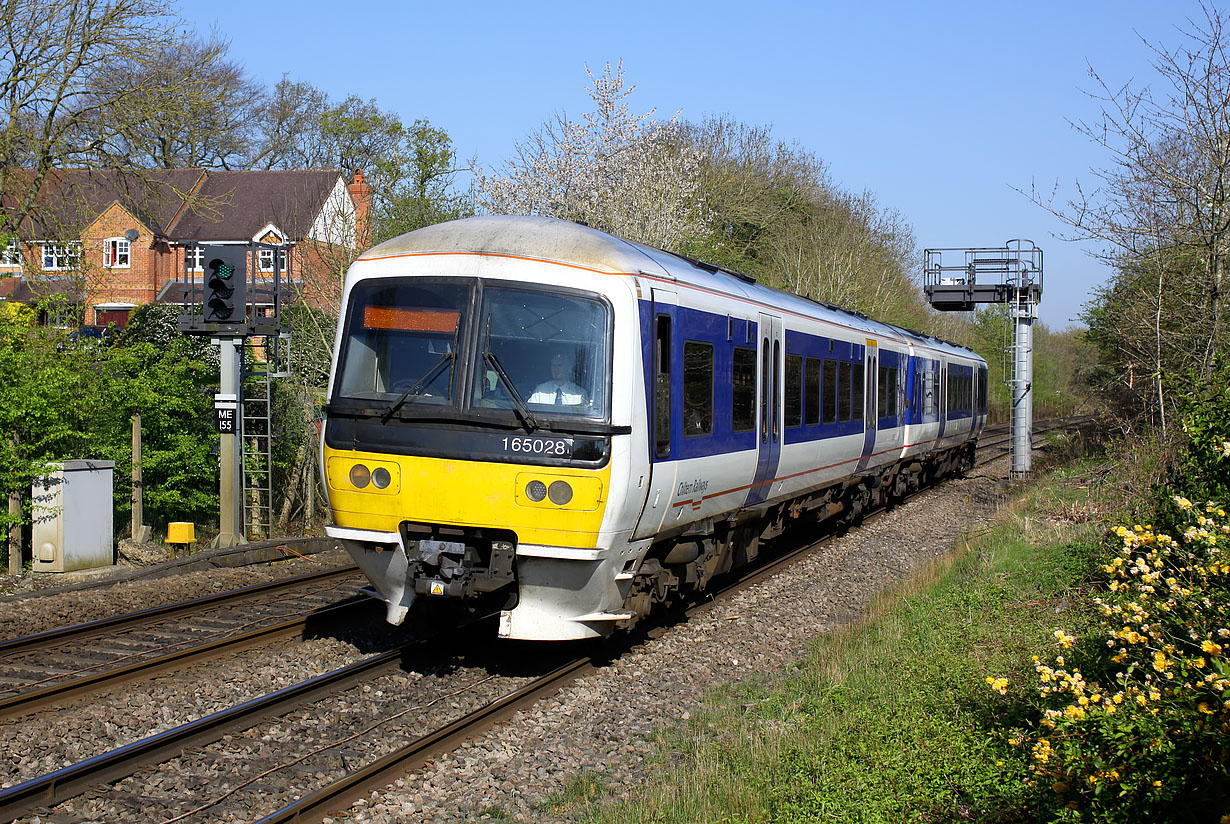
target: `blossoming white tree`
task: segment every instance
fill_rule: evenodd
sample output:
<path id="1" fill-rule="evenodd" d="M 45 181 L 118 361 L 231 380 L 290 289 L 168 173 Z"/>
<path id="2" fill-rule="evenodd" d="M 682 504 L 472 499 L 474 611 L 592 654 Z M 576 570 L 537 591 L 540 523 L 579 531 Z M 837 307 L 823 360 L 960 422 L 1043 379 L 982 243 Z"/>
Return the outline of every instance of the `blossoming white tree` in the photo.
<path id="1" fill-rule="evenodd" d="M 587 90 L 596 108 L 575 121 L 562 114 L 544 125 L 516 147 L 516 158 L 508 162 L 500 173 L 487 174 L 481 167 L 474 170 L 479 204 L 491 213 L 549 216 L 582 222 L 595 228 L 655 246 L 677 249 L 689 239 L 706 234 L 708 217 L 697 181 L 703 155 L 683 137 L 678 114 L 665 121 L 654 119 L 655 109 L 640 115 L 632 113 L 627 100 L 636 87 L 625 85 L 622 62 L 613 69 L 608 62 L 600 76 L 585 68 L 592 84 Z"/>

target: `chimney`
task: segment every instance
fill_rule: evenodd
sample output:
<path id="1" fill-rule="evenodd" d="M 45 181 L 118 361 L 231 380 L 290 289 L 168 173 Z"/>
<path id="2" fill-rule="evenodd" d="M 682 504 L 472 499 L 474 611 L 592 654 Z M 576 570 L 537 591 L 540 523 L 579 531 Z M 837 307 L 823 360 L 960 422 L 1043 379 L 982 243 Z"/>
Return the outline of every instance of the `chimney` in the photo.
<path id="1" fill-rule="evenodd" d="M 353 182 L 347 186 L 354 205 L 355 217 L 356 246 L 361 250 L 367 248 L 370 244 L 370 237 L 369 216 L 372 200 L 372 187 L 364 182 L 364 172 L 357 168 L 354 172 Z"/>

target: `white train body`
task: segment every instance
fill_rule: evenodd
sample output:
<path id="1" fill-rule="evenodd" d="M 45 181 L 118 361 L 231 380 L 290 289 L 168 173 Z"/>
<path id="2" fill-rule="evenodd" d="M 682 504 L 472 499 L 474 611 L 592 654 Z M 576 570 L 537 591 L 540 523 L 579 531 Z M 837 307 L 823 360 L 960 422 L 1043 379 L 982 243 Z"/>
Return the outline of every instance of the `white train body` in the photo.
<path id="1" fill-rule="evenodd" d="M 509 638 L 551 640 L 596 637 L 629 623 L 681 589 L 705 587 L 710 578 L 756 556 L 759 540 L 800 521 L 858 517 L 870 504 L 970 462 L 975 439 L 985 423 L 986 366 L 973 351 L 756 284 L 746 278 L 570 223 L 542 218 L 482 217 L 433 226 L 395 238 L 362 254 L 348 272 L 321 448 L 321 464 L 336 525 L 328 529 L 355 557 L 388 608 L 389 622 L 401 623 L 415 598 L 497 599 L 502 608 L 499 633 Z"/>

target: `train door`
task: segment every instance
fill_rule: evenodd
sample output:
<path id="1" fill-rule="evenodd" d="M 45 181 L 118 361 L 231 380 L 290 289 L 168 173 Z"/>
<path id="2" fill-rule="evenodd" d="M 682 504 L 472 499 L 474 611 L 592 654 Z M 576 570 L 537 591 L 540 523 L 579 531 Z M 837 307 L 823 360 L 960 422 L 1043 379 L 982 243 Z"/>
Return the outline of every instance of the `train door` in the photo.
<path id="1" fill-rule="evenodd" d="M 783 356 L 782 318 L 762 313 L 759 320 L 758 349 L 759 365 L 758 448 L 757 467 L 753 483 L 746 500 L 746 505 L 753 505 L 769 499 L 779 463 L 783 423 L 782 418 L 782 388 L 781 383 Z"/>
<path id="2" fill-rule="evenodd" d="M 948 400 L 948 364 L 942 361 L 940 365 L 939 376 L 938 409 L 939 415 L 939 426 L 937 437 L 941 438 L 944 436 L 947 424 Z"/>
<path id="3" fill-rule="evenodd" d="M 874 450 L 878 421 L 878 367 L 879 357 L 877 340 L 867 338 L 864 361 L 865 372 L 864 385 L 864 419 L 865 427 L 864 438 L 857 470 L 863 470 L 867 465 Z"/>
<path id="4" fill-rule="evenodd" d="M 676 477 L 676 469 L 674 436 L 675 432 L 679 360 L 675 356 L 677 333 L 676 327 L 677 297 L 676 292 L 654 288 L 652 294 L 650 357 L 647 392 L 647 415 L 651 425 L 649 436 L 649 475 L 644 506 L 633 538 L 650 537 L 658 532 L 671 506 Z"/>

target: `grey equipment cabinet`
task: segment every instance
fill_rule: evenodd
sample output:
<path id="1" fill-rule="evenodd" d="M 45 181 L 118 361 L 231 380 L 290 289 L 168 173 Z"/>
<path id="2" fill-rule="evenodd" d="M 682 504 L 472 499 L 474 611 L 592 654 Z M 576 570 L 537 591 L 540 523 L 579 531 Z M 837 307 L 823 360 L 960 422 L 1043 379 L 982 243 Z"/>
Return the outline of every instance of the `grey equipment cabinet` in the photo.
<path id="1" fill-rule="evenodd" d="M 35 480 L 32 486 L 33 509 L 32 542 L 33 570 L 37 572 L 68 572 L 112 565 L 114 561 L 113 461 L 93 460 L 71 460 L 51 465 L 52 472 Z"/>

